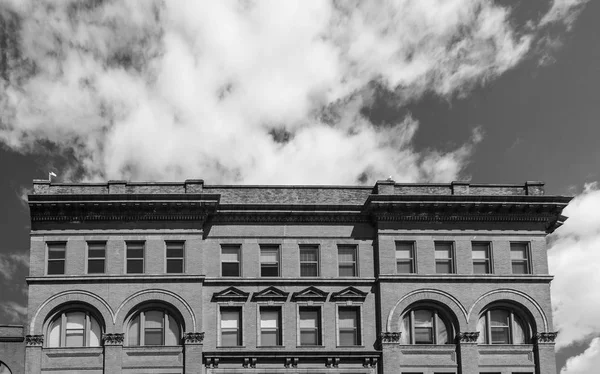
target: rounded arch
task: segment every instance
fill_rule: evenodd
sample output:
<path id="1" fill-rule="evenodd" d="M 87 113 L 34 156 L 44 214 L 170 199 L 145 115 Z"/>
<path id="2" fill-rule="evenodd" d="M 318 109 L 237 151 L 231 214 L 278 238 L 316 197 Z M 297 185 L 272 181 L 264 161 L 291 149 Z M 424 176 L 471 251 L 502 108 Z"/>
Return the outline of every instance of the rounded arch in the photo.
<path id="1" fill-rule="evenodd" d="M 190 305 L 180 296 L 170 291 L 157 289 L 150 289 L 137 292 L 130 296 L 121 303 L 115 314 L 115 326 L 119 326 L 120 330 L 122 331 L 127 318 L 139 310 L 139 307 L 152 302 L 159 303 L 163 303 L 170 306 L 173 310 L 177 311 L 181 318 L 181 322 L 184 326 L 187 332 L 197 332 L 196 318 Z"/>
<path id="2" fill-rule="evenodd" d="M 65 306 L 79 303 L 87 306 L 96 312 L 99 318 L 103 319 L 104 328 L 107 333 L 113 332 L 114 324 L 114 312 L 108 303 L 99 296 L 88 291 L 80 290 L 69 290 L 57 294 L 45 300 L 38 308 L 34 314 L 29 326 L 29 335 L 43 335 L 43 327 L 46 320 L 59 309 Z"/>
<path id="3" fill-rule="evenodd" d="M 12 374 L 12 372 L 8 366 L 7 364 L 6 364 L 2 361 L 0 361 L 0 374 Z"/>
<path id="4" fill-rule="evenodd" d="M 480 296 L 469 309 L 468 320 L 469 331 L 476 331 L 479 315 L 486 310 L 493 304 L 500 303 L 512 304 L 524 312 L 531 325 L 533 332 L 547 332 L 549 327 L 547 318 L 541 306 L 531 297 L 524 292 L 512 289 L 496 289 L 488 292 Z"/>
<path id="5" fill-rule="evenodd" d="M 467 314 L 466 310 L 460 302 L 455 297 L 444 291 L 432 289 L 421 289 L 410 292 L 399 299 L 390 311 L 388 315 L 386 327 L 386 331 L 399 331 L 399 325 L 401 322 L 401 318 L 405 310 L 411 306 L 420 303 L 431 303 L 436 305 L 445 311 L 455 325 L 456 331 L 461 331 L 461 328 L 467 324 Z"/>

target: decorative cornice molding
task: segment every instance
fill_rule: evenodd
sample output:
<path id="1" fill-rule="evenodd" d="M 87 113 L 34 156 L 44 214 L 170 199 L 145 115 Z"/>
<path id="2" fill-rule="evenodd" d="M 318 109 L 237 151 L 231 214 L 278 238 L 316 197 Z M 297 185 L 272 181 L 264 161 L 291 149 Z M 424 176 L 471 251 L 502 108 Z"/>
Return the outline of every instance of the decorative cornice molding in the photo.
<path id="1" fill-rule="evenodd" d="M 122 333 L 105 333 L 107 334 L 102 334 L 102 338 L 104 345 L 123 345 L 124 339 L 124 334 Z"/>
<path id="2" fill-rule="evenodd" d="M 25 341 L 27 346 L 42 346 L 44 341 L 44 335 L 26 335 L 25 337 Z"/>
<path id="3" fill-rule="evenodd" d="M 289 293 L 281 290 L 273 286 L 271 286 L 259 292 L 254 294 L 252 298 L 253 301 L 286 301 L 288 297 Z"/>
<path id="4" fill-rule="evenodd" d="M 323 291 L 313 286 L 309 287 L 297 292 L 292 293 L 292 301 L 320 301 L 324 302 L 327 298 L 328 292 Z"/>
<path id="5" fill-rule="evenodd" d="M 364 292 L 352 286 L 350 286 L 338 292 L 331 293 L 331 301 L 364 301 L 368 294 L 368 292 Z"/>
<path id="6" fill-rule="evenodd" d="M 456 339 L 458 343 L 477 343 L 478 338 L 480 333 L 478 332 L 460 332 L 456 335 Z"/>
<path id="7" fill-rule="evenodd" d="M 539 332 L 534 335 L 534 341 L 538 343 L 547 343 L 554 344 L 556 338 L 558 334 L 558 332 Z"/>
<path id="8" fill-rule="evenodd" d="M 278 212 L 261 211 L 257 212 L 218 212 L 210 218 L 212 222 L 258 223 L 285 222 L 310 223 L 367 223 L 371 222 L 370 217 L 359 212 L 334 212 L 336 211 L 318 213 L 312 212 Z"/>
<path id="9" fill-rule="evenodd" d="M 401 336 L 401 332 L 381 332 L 380 335 L 380 343 L 384 343 L 387 344 L 391 343 L 395 344 L 399 343 Z"/>
<path id="10" fill-rule="evenodd" d="M 214 293 L 212 297 L 212 301 L 216 302 L 223 301 L 228 301 L 243 302 L 247 301 L 250 293 L 242 291 L 235 287 L 231 286 L 219 292 Z"/>
<path id="11" fill-rule="evenodd" d="M 191 344 L 202 344 L 204 339 L 205 333 L 203 332 L 190 332 L 184 334 L 184 342 L 186 345 Z"/>

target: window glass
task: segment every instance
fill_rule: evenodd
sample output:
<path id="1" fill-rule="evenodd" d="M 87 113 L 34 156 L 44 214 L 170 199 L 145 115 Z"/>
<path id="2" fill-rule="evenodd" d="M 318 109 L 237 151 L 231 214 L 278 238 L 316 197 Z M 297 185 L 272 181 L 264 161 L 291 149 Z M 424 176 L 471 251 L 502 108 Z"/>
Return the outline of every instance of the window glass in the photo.
<path id="1" fill-rule="evenodd" d="M 300 246 L 300 272 L 302 277 L 315 277 L 319 275 L 319 270 L 318 247 L 316 246 Z"/>
<path id="2" fill-rule="evenodd" d="M 528 243 L 511 243 L 510 246 L 511 252 L 511 256 L 512 270 L 513 274 L 530 274 L 529 258 Z"/>
<path id="3" fill-rule="evenodd" d="M 106 243 L 104 242 L 88 242 L 88 269 L 87 267 L 88 274 L 101 274 L 105 273 L 105 265 Z"/>
<path id="4" fill-rule="evenodd" d="M 268 308 L 261 308 L 260 314 L 261 316 L 260 322 L 261 336 L 261 346 L 274 346 L 281 345 L 280 332 L 280 309 Z"/>
<path id="5" fill-rule="evenodd" d="M 260 260 L 261 266 L 261 277 L 279 277 L 279 246 L 261 246 Z"/>
<path id="6" fill-rule="evenodd" d="M 488 310 L 481 315 L 477 326 L 480 333 L 478 343 L 483 344 L 526 344 L 529 328 L 521 317 L 510 308 L 495 308 Z"/>
<path id="7" fill-rule="evenodd" d="M 82 312 L 72 312 L 66 314 L 67 319 L 65 335 L 67 347 L 80 347 L 84 346 L 84 331 L 86 314 Z"/>
<path id="8" fill-rule="evenodd" d="M 226 246 L 222 246 L 221 261 L 221 272 L 222 276 L 232 276 L 237 277 L 241 275 L 240 268 L 240 245 L 228 245 Z"/>
<path id="9" fill-rule="evenodd" d="M 300 345 L 320 345 L 320 314 L 319 309 L 315 308 L 300 307 L 300 316 L 299 320 L 300 326 Z"/>
<path id="10" fill-rule="evenodd" d="M 184 273 L 184 242 L 166 242 L 166 261 L 167 273 Z"/>
<path id="11" fill-rule="evenodd" d="M 241 345 L 241 308 L 221 308 L 221 346 L 237 346 Z"/>
<path id="12" fill-rule="evenodd" d="M 452 327 L 440 311 L 434 308 L 429 309 L 415 309 L 407 311 L 403 318 L 401 328 L 402 333 L 401 338 L 403 344 L 447 344 L 450 342 L 449 337 L 452 336 Z"/>
<path id="13" fill-rule="evenodd" d="M 132 242 L 128 242 L 126 251 L 127 253 L 127 274 L 139 274 L 144 273 L 144 243 Z"/>
<path id="14" fill-rule="evenodd" d="M 452 243 L 440 242 L 435 242 L 435 257 L 436 273 L 441 274 L 449 274 L 454 273 L 454 255 L 453 250 Z"/>
<path id="15" fill-rule="evenodd" d="M 486 274 L 490 273 L 489 243 L 473 243 L 472 246 L 473 270 L 474 274 Z"/>
<path id="16" fill-rule="evenodd" d="M 65 265 L 66 247 L 66 243 L 48 243 L 48 255 L 47 274 L 52 275 L 60 275 L 65 274 Z"/>
<path id="17" fill-rule="evenodd" d="M 338 313 L 339 319 L 338 323 L 339 329 L 339 342 L 340 346 L 351 346 L 360 344 L 359 339 L 360 334 L 359 329 L 359 311 L 357 307 L 339 307 Z"/>
<path id="18" fill-rule="evenodd" d="M 131 318 L 127 331 L 127 339 L 128 345 L 134 346 L 141 345 L 180 345 L 180 329 L 178 324 L 174 317 L 164 310 L 145 310 Z"/>
<path id="19" fill-rule="evenodd" d="M 96 319 L 86 311 L 66 311 L 58 314 L 49 325 L 46 340 L 48 347 L 73 347 L 96 346 L 100 346 L 101 327 Z"/>
<path id="20" fill-rule="evenodd" d="M 352 277 L 357 276 L 356 263 L 356 246 L 338 246 L 338 256 L 339 276 L 344 277 Z"/>
<path id="21" fill-rule="evenodd" d="M 414 242 L 396 242 L 396 252 L 395 252 L 397 268 L 397 273 L 415 273 L 414 258 Z"/>
<path id="22" fill-rule="evenodd" d="M 145 341 L 145 345 L 163 345 L 163 313 L 158 311 L 146 311 L 145 314 L 145 323 L 144 327 Z"/>
<path id="23" fill-rule="evenodd" d="M 417 310 L 414 312 L 415 324 L 414 328 L 415 334 L 415 344 L 433 344 L 433 313 L 428 310 Z"/>

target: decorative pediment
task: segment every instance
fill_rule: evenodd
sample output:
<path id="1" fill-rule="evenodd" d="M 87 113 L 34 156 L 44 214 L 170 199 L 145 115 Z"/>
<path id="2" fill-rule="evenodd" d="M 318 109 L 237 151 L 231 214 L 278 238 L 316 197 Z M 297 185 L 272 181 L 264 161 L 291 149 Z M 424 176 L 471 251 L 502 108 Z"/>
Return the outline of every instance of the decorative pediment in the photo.
<path id="1" fill-rule="evenodd" d="M 310 287 L 292 294 L 292 301 L 321 301 L 323 302 L 327 300 L 328 292 L 323 291 L 311 285 Z"/>
<path id="2" fill-rule="evenodd" d="M 248 298 L 249 294 L 248 292 L 244 292 L 232 286 L 222 291 L 213 294 L 212 301 L 216 302 L 221 301 L 229 301 L 246 302 Z"/>
<path id="3" fill-rule="evenodd" d="M 286 301 L 288 297 L 289 293 L 281 290 L 273 286 L 271 286 L 253 295 L 253 301 Z"/>
<path id="4" fill-rule="evenodd" d="M 336 301 L 364 301 L 368 293 L 359 290 L 354 287 L 350 286 L 338 292 L 332 293 L 331 300 Z"/>

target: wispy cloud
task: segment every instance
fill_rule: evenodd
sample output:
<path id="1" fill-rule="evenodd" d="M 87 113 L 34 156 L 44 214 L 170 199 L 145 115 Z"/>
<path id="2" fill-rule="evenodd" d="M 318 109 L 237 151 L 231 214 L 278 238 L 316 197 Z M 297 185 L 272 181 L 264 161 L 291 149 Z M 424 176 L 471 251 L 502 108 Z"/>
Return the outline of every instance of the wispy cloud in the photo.
<path id="1" fill-rule="evenodd" d="M 497 78 L 533 52 L 531 47 L 545 25 L 566 23 L 583 2 L 556 2 L 539 26 L 515 29 L 510 9 L 488 0 L 406 1 L 373 2 L 357 1 L 184 1 L 170 2 L 148 1 L 0 1 L 0 17 L 4 25 L 4 66 L 0 68 L 0 141 L 17 151 L 34 153 L 49 147 L 76 160 L 69 171 L 61 171 L 62 179 L 176 179 L 200 176 L 211 182 L 276 183 L 372 183 L 374 179 L 393 175 L 399 181 L 442 181 L 459 178 L 477 143 L 477 134 L 451 151 L 416 151 L 411 144 L 419 125 L 418 118 L 402 117 L 390 124 L 376 125 L 361 111 L 372 103 L 374 91 L 381 91 L 400 108 L 429 92 L 447 98 L 468 93 L 471 88 Z"/>
<path id="2" fill-rule="evenodd" d="M 9 323 L 23 323 L 26 318 L 27 314 L 27 307 L 19 304 L 13 301 L 3 301 L 0 305 L 0 319 Z"/>
<path id="3" fill-rule="evenodd" d="M 29 258 L 27 254 L 22 254 L 12 253 L 8 254 L 0 253 L 0 274 L 5 281 L 9 281 L 13 280 L 18 276 L 25 276 L 27 270 L 29 266 Z"/>

